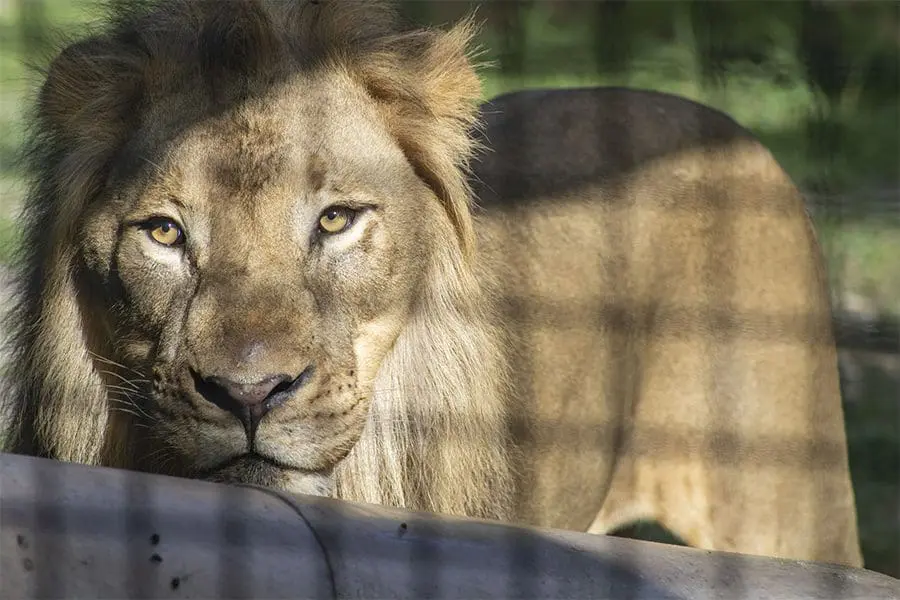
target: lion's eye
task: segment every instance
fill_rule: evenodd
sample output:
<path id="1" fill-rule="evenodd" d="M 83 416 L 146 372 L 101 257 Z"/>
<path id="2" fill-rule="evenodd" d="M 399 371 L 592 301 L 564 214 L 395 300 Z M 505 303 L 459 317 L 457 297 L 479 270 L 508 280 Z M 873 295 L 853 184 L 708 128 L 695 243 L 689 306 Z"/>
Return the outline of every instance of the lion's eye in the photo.
<path id="1" fill-rule="evenodd" d="M 156 219 L 147 223 L 146 229 L 152 240 L 164 246 L 175 246 L 184 243 L 184 234 L 182 229 L 173 221 L 169 219 Z"/>
<path id="2" fill-rule="evenodd" d="M 347 229 L 352 224 L 356 214 L 354 210 L 346 207 L 333 206 L 326 209 L 321 215 L 319 219 L 319 228 L 323 233 L 332 234 L 337 234 Z"/>

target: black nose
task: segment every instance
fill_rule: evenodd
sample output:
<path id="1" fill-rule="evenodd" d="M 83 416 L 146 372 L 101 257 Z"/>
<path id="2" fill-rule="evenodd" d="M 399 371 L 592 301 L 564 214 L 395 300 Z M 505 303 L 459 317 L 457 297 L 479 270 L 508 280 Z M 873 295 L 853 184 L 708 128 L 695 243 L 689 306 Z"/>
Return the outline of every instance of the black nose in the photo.
<path id="1" fill-rule="evenodd" d="M 191 370 L 197 392 L 206 400 L 233 414 L 240 419 L 244 426 L 249 440 L 252 441 L 260 421 L 270 410 L 283 403 L 310 379 L 313 369 L 310 365 L 296 377 L 283 374 L 273 375 L 252 383 L 239 382 L 223 376 L 211 376 L 203 377 Z"/>

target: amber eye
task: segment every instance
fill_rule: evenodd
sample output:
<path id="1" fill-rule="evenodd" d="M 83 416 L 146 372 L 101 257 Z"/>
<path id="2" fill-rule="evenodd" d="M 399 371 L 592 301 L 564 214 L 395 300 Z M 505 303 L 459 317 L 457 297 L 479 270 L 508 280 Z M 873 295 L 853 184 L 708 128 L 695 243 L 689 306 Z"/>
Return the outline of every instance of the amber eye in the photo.
<path id="1" fill-rule="evenodd" d="M 337 234 L 347 229 L 352 223 L 356 213 L 351 209 L 345 207 L 333 206 L 326 209 L 321 215 L 319 219 L 319 227 L 320 231 L 330 234 Z"/>
<path id="2" fill-rule="evenodd" d="M 156 242 L 164 246 L 175 246 L 184 242 L 184 234 L 181 228 L 173 221 L 169 219 L 156 219 L 147 223 L 146 228 L 149 236 Z"/>

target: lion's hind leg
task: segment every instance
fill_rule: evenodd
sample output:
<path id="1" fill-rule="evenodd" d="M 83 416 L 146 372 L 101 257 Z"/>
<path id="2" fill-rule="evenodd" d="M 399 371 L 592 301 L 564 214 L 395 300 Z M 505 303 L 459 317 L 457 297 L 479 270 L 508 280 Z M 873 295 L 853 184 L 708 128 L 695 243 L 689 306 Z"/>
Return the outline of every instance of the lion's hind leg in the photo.
<path id="1" fill-rule="evenodd" d="M 707 151 L 682 153 L 643 172 L 635 195 L 652 209 L 640 213 L 640 236 L 632 245 L 632 262 L 645 268 L 632 272 L 633 305 L 649 307 L 633 354 L 638 366 L 629 398 L 629 427 L 597 526 L 615 526 L 617 514 L 638 509 L 695 547 L 860 566 L 861 560 L 849 468 L 825 268 L 802 197 L 768 151 L 750 141 Z M 664 195 L 652 184 L 666 179 Z"/>
<path id="2" fill-rule="evenodd" d="M 653 521 L 689 546 L 707 549 L 863 566 L 857 536 L 852 493 L 840 461 L 828 468 L 829 456 L 822 456 L 805 461 L 793 450 L 790 457 L 778 448 L 764 449 L 767 444 L 778 444 L 774 439 L 734 446 L 734 441 L 696 431 L 678 434 L 676 425 L 671 423 L 637 431 L 623 454 L 602 507 L 588 531 L 592 533 L 609 534 L 640 521 Z M 651 529 L 628 537 L 669 542 Z"/>
<path id="3" fill-rule="evenodd" d="M 716 550 L 862 566 L 836 374 L 832 373 L 833 347 L 804 340 L 742 340 L 739 334 L 733 341 L 719 341 L 687 336 L 654 342 L 626 439 L 606 498 L 590 531 L 605 533 L 635 519 L 653 519 L 692 546 Z"/>
<path id="4" fill-rule="evenodd" d="M 658 463 L 645 457 L 641 458 L 635 454 L 636 446 L 630 438 L 624 445 L 607 495 L 600 510 L 587 532 L 598 534 L 616 534 L 630 530 L 627 537 L 672 543 L 679 543 L 702 548 L 711 548 L 715 542 L 709 534 L 710 527 L 696 525 L 704 522 L 704 513 L 708 509 L 706 496 L 702 492 L 706 487 L 700 483 L 704 475 L 702 469 L 690 463 L 674 464 L 670 461 Z M 661 527 L 665 532 L 659 531 L 648 523 Z"/>

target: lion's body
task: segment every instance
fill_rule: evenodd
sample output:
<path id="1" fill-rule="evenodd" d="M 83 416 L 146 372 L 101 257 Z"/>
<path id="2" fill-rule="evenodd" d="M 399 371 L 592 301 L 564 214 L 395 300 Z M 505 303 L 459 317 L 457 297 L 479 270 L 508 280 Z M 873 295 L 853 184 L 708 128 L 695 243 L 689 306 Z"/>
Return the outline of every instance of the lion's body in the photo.
<path id="1" fill-rule="evenodd" d="M 479 86 L 465 56 L 468 28 L 399 34 L 390 12 L 374 2 L 262 3 L 170 3 L 151 17 L 126 13 L 102 36 L 70 48 L 53 64 L 39 100 L 23 276 L 15 325 L 15 384 L 10 449 L 62 459 L 261 485 L 421 509 L 604 532 L 638 518 L 656 518 L 694 546 L 860 564 L 823 267 L 801 197 L 767 151 L 724 116 L 675 98 L 615 90 L 501 97 L 485 114 L 486 153 L 475 168 L 476 210 L 473 218 L 466 168 Z M 336 234 L 315 228 L 336 205 L 350 217 Z M 177 246 L 152 240 L 176 229 L 184 234 Z M 265 412 L 248 399 L 263 387 Z"/>
<path id="2" fill-rule="evenodd" d="M 860 563 L 824 266 L 801 196 L 768 152 L 744 130 L 722 114 L 671 95 L 616 89 L 520 92 L 496 99 L 484 108 L 486 151 L 474 167 L 482 252 L 489 253 L 508 303 L 504 322 L 515 341 L 511 348 L 514 395 L 529 400 L 527 433 L 520 438 L 531 441 L 521 485 L 529 522 L 604 533 L 635 519 L 656 519 L 694 546 Z"/>

